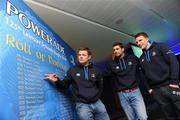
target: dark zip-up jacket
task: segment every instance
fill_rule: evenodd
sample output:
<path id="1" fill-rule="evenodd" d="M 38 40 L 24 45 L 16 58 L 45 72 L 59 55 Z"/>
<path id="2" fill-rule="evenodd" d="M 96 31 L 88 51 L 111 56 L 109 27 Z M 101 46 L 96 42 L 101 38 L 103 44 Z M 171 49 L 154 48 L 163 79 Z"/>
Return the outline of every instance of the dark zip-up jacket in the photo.
<path id="1" fill-rule="evenodd" d="M 54 83 L 56 84 L 58 88 L 63 89 L 67 89 L 71 83 L 72 87 L 72 91 L 73 97 L 75 101 L 76 102 L 91 103 L 97 101 L 100 97 L 101 91 L 102 93 L 103 85 L 103 80 L 102 76 L 100 72 L 96 67 L 91 64 L 90 65 L 86 67 L 80 64 L 78 64 L 70 69 L 67 73 L 67 74 L 63 80 L 59 80 L 56 82 Z"/>
<path id="2" fill-rule="evenodd" d="M 136 56 L 128 54 L 125 54 L 123 58 L 116 58 L 110 62 L 109 63 L 106 70 L 105 70 L 103 75 L 104 77 L 113 76 L 115 77 L 115 85 L 118 91 L 120 91 L 126 89 L 132 88 L 137 86 L 137 80 L 136 82 L 137 77 L 136 76 L 138 64 L 138 58 Z"/>
<path id="3" fill-rule="evenodd" d="M 152 44 L 148 50 L 143 50 L 143 53 L 140 58 L 140 64 L 143 69 L 146 79 L 147 77 L 146 84 L 147 89 L 156 88 L 160 88 L 158 87 L 165 86 L 171 84 L 173 84 L 178 85 L 179 81 L 179 64 L 175 56 L 171 50 L 170 49 L 170 48 L 165 45 L 161 43 L 152 43 Z"/>

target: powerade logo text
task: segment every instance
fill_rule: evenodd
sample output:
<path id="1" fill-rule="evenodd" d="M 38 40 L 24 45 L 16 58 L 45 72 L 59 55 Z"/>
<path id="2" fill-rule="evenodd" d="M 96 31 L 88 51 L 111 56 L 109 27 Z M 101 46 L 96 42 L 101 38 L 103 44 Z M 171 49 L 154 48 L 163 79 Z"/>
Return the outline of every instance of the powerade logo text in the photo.
<path id="1" fill-rule="evenodd" d="M 51 36 L 50 36 L 43 30 L 39 27 L 30 19 L 24 14 L 17 9 L 10 1 L 7 1 L 6 7 L 6 11 L 9 16 L 10 14 L 10 16 L 14 14 L 15 16 L 16 14 L 21 24 L 27 29 L 32 29 L 33 33 L 40 37 L 48 43 L 59 51 L 63 54 L 65 55 L 64 48 L 65 47 L 63 47 L 54 40 L 53 40 Z"/>

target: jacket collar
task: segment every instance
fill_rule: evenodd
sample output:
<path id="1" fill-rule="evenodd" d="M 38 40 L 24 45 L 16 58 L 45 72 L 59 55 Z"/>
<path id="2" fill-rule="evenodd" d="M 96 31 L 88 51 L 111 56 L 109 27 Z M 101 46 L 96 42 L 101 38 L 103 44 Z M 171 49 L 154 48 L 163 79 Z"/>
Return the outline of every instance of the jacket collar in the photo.
<path id="1" fill-rule="evenodd" d="M 156 44 L 158 43 L 154 42 L 152 43 L 151 43 L 150 47 L 147 49 L 143 49 L 143 53 L 145 51 L 151 50 L 155 45 Z"/>
<path id="2" fill-rule="evenodd" d="M 84 65 L 79 63 L 79 61 L 76 65 L 76 66 L 81 67 L 85 67 Z M 88 66 L 86 66 L 86 67 L 90 67 L 88 68 L 93 67 L 93 63 L 91 62 L 90 61 Z"/>
<path id="3" fill-rule="evenodd" d="M 127 54 L 125 52 L 123 57 L 115 57 L 114 61 L 118 61 L 123 58 L 126 58 L 127 56 Z"/>

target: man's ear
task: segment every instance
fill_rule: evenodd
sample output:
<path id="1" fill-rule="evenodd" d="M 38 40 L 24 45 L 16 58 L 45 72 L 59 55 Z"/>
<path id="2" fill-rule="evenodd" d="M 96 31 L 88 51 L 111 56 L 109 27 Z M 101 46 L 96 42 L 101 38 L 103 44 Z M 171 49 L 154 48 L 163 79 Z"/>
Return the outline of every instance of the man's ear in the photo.
<path id="1" fill-rule="evenodd" d="M 126 48 L 122 48 L 123 53 L 125 49 Z"/>
<path id="2" fill-rule="evenodd" d="M 150 42 L 149 38 L 146 37 L 147 41 Z"/>
<path id="3" fill-rule="evenodd" d="M 88 59 L 91 60 L 92 56 L 90 55 L 89 54 Z"/>

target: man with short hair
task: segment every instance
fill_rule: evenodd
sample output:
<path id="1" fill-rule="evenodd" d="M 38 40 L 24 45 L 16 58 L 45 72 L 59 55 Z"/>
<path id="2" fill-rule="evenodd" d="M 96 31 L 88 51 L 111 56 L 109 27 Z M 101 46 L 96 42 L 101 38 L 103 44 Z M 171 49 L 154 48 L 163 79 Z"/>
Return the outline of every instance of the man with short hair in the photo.
<path id="1" fill-rule="evenodd" d="M 90 62 L 92 55 L 92 54 L 89 48 L 85 47 L 82 47 L 78 49 L 78 53 L 77 54 L 79 63 L 71 68 L 67 73 L 67 76 L 63 79 L 65 80 L 61 80 L 54 74 L 47 74 L 45 78 L 50 80 L 56 84 L 58 88 L 63 89 L 67 89 L 71 83 L 72 89 L 73 97 L 76 103 L 76 109 L 80 120 L 109 120 L 109 116 L 108 115 L 105 107 L 103 103 L 101 102 L 100 97 L 101 93 L 103 89 L 103 79 L 101 74 L 99 70 Z"/>
<path id="2" fill-rule="evenodd" d="M 136 42 L 139 47 L 143 50 L 143 53 L 140 58 L 140 64 L 147 80 L 145 81 L 146 85 L 147 88 L 149 92 L 155 100 L 160 106 L 167 120 L 180 120 L 180 98 L 179 77 L 179 64 L 175 56 L 169 47 L 161 43 L 150 43 L 148 35 L 144 32 L 140 32 L 135 35 Z"/>
<path id="3" fill-rule="evenodd" d="M 147 115 L 145 106 L 144 101 L 137 83 L 137 77 L 136 75 L 138 67 L 138 59 L 135 55 L 131 55 L 125 52 L 124 46 L 120 43 L 118 42 L 113 45 L 113 60 L 108 64 L 107 69 L 104 73 L 104 77 L 113 76 L 115 77 L 115 86 L 117 90 L 121 105 L 127 116 L 129 120 L 147 120 Z"/>

